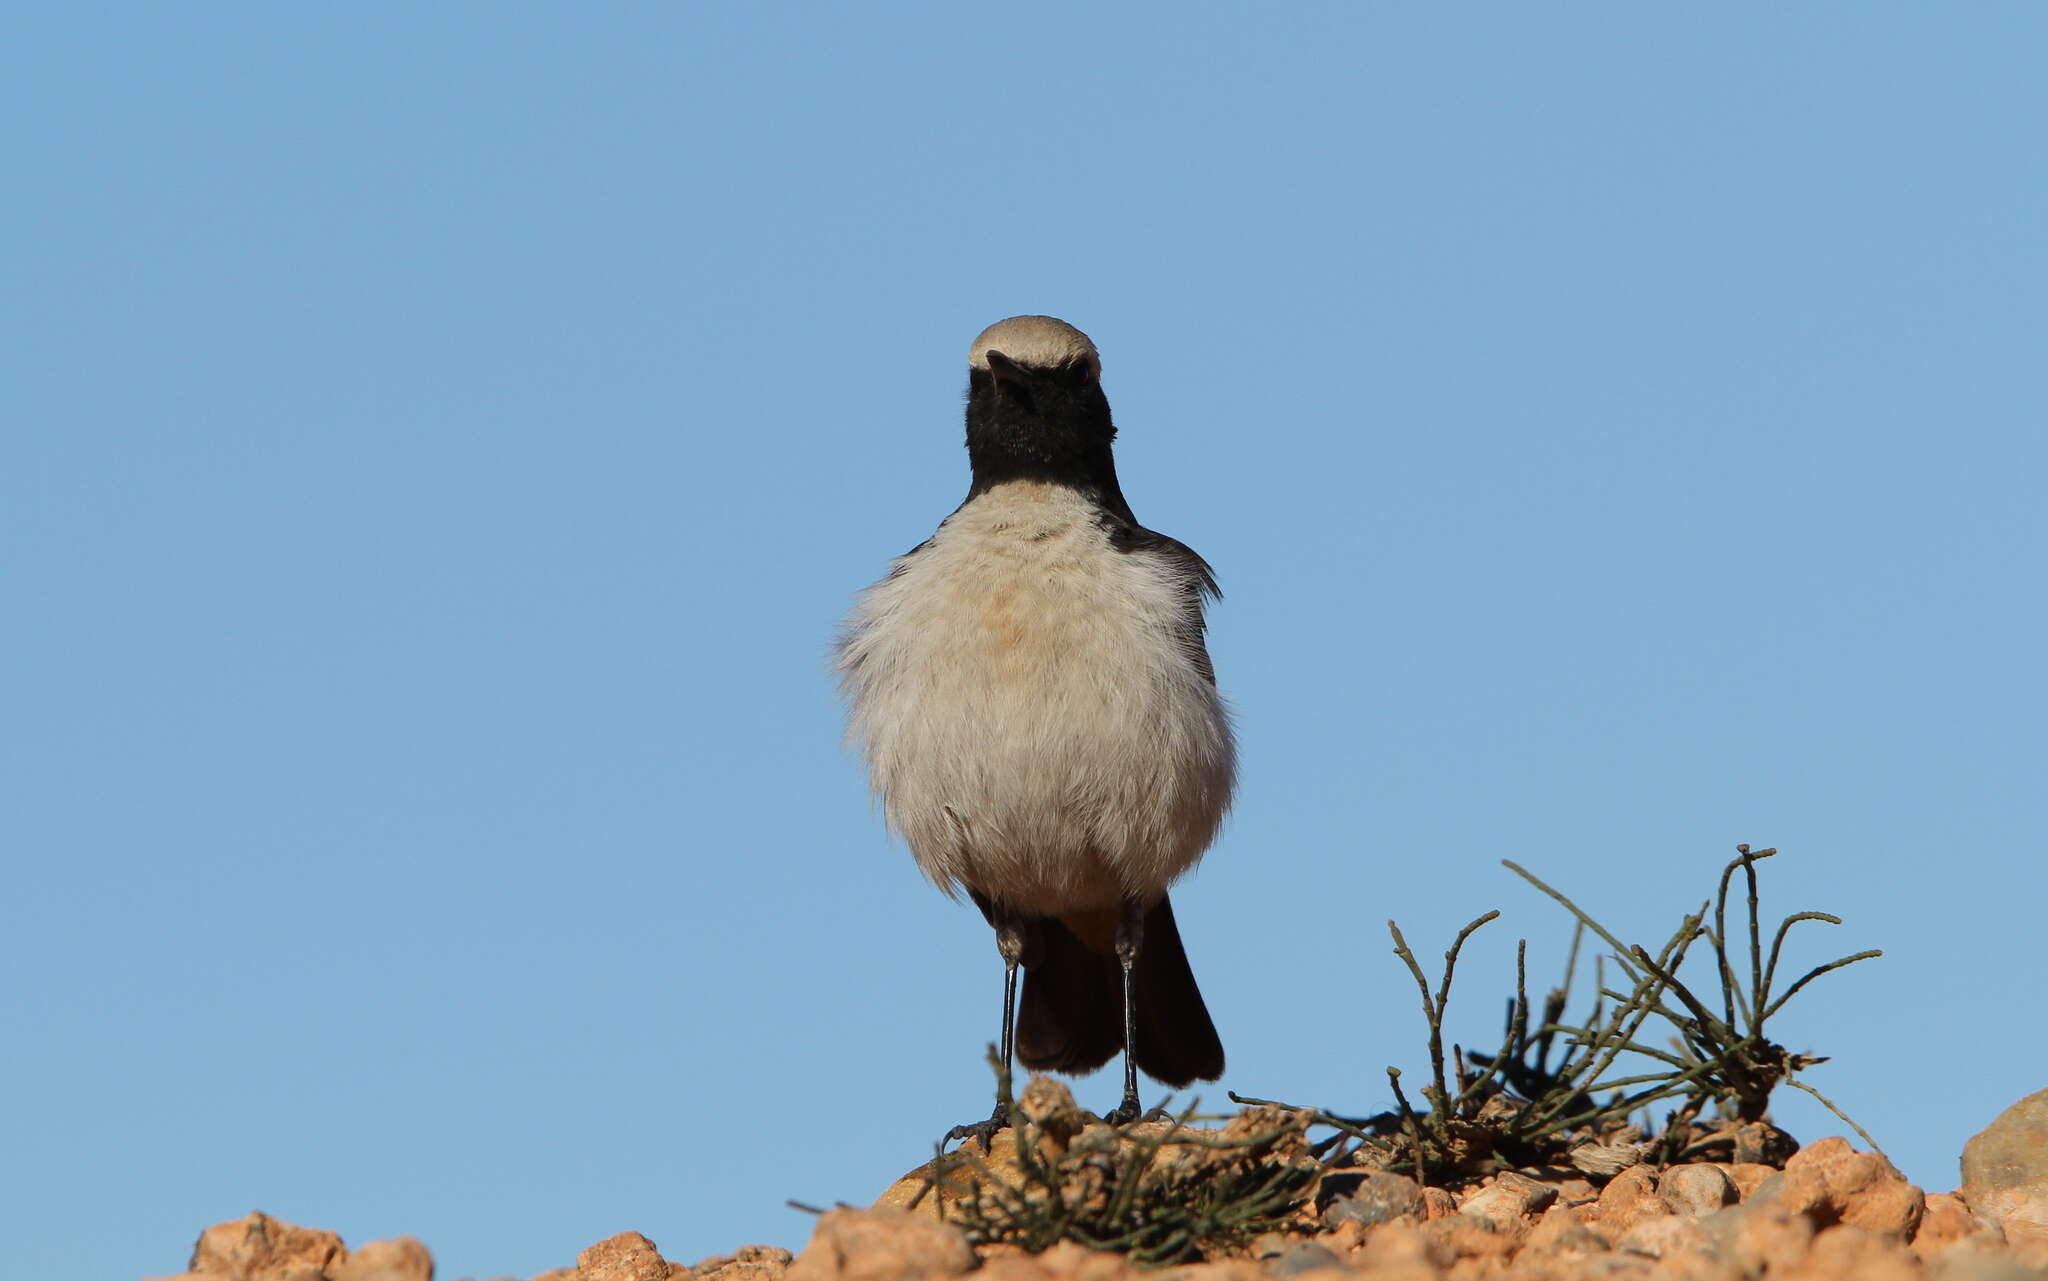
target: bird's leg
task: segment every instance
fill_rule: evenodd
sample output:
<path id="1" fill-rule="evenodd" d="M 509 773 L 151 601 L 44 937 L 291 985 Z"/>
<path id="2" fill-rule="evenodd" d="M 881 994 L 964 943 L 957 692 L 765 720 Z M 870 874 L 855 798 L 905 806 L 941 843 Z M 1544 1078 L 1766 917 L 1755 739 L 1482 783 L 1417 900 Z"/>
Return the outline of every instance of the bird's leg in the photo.
<path id="1" fill-rule="evenodd" d="M 1123 1011 L 1124 1087 L 1122 1101 L 1105 1119 L 1111 1125 L 1121 1125 L 1138 1119 L 1141 1112 L 1134 1055 L 1136 1031 L 1135 1002 L 1133 979 L 1134 966 L 1143 943 L 1144 907 L 1135 899 L 1126 899 L 1117 929 L 1115 947 L 1121 970 Z"/>
<path id="2" fill-rule="evenodd" d="M 1014 917 L 1004 911 L 990 915 L 996 931 L 999 951 L 1004 961 L 1005 973 L 1000 1050 L 1001 1067 L 998 1076 L 994 1111 L 988 1120 L 956 1126 L 946 1134 L 946 1140 L 980 1138 L 984 1151 L 989 1149 L 995 1133 L 1010 1124 L 1012 1074 L 1014 1061 L 1014 1031 L 1017 972 L 1024 948 L 1023 932 Z"/>

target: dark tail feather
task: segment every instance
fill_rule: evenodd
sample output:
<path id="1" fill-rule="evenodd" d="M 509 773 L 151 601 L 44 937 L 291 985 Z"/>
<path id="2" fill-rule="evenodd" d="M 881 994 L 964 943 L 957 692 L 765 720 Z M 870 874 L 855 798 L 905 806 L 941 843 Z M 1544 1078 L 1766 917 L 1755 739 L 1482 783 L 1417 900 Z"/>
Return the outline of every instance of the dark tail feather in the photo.
<path id="1" fill-rule="evenodd" d="M 1028 925 L 1036 934 L 1029 944 L 1016 1032 L 1017 1059 L 1028 1068 L 1080 1074 L 1104 1065 L 1122 1049 L 1121 970 L 1114 955 L 1092 951 L 1056 918 L 1034 918 Z M 1174 1088 L 1220 1077 L 1225 1062 L 1222 1046 L 1188 963 L 1168 898 L 1164 898 L 1147 912 L 1142 943 L 1133 976 L 1136 1011 L 1135 1063 L 1142 1072 Z"/>
<path id="2" fill-rule="evenodd" d="M 1073 1073 L 1091 1071 L 1109 1061 L 1122 1049 L 1121 974 L 1116 957 L 1091 951 L 1055 917 L 1032 918 L 1026 927 L 1036 934 L 1027 946 L 1026 971 L 1018 1010 L 1015 1045 L 1018 1059 L 1026 1068 Z"/>
<path id="3" fill-rule="evenodd" d="M 1223 1048 L 1188 962 L 1168 898 L 1163 898 L 1147 912 L 1141 948 L 1133 971 L 1137 1018 L 1135 1058 L 1139 1070 L 1171 1087 L 1184 1088 L 1196 1080 L 1215 1080 L 1222 1075 L 1225 1060 Z"/>

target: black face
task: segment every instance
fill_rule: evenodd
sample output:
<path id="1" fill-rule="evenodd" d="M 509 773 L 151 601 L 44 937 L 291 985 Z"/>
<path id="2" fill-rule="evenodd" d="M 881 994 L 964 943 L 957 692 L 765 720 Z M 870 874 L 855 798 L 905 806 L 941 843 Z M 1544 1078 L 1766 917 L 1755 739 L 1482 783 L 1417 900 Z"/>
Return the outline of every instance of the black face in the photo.
<path id="1" fill-rule="evenodd" d="M 1119 503 L 1111 446 L 1116 433 L 1107 401 L 1091 363 L 1077 362 L 1046 369 L 1018 365 L 999 352 L 987 352 L 989 367 L 971 369 L 966 421 L 968 447 L 974 474 L 974 494 L 1012 480 L 1040 480 L 1061 483 L 1110 495 Z"/>

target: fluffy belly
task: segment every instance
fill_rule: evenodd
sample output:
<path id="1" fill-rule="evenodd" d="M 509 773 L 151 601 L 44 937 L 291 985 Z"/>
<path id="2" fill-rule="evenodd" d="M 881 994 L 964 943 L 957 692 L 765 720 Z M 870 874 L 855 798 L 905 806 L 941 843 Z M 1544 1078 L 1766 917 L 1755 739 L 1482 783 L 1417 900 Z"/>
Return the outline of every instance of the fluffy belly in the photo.
<path id="1" fill-rule="evenodd" d="M 1195 861 L 1213 838 L 1229 799 L 1234 760 L 1226 715 L 1211 685 L 1175 637 L 1186 586 L 1143 559 L 1112 550 L 1088 522 L 949 529 L 863 598 L 842 645 L 841 664 L 852 701 L 851 735 L 862 745 L 890 824 L 907 840 L 924 871 L 948 890 L 965 886 L 1030 911 L 1111 907 L 1127 896 L 1154 898 Z"/>

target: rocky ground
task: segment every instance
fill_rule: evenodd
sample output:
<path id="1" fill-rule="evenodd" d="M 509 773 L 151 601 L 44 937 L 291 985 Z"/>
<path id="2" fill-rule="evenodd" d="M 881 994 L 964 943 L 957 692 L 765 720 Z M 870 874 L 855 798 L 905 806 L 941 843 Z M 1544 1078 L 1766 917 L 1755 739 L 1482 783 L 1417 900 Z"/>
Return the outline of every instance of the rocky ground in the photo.
<path id="1" fill-rule="evenodd" d="M 1026 1127 L 1026 1164 L 1057 1175 L 1049 1193 L 1021 1172 L 1017 1141 L 1008 1130 L 968 1168 L 915 1170 L 870 1208 L 825 1212 L 802 1253 L 756 1245 L 690 1264 L 668 1261 L 639 1233 L 625 1232 L 581 1251 L 575 1266 L 545 1272 L 533 1281 L 885 1281 L 975 1275 L 984 1281 L 1257 1281 L 1261 1279 L 1412 1281 L 1578 1281 L 1582 1278 L 1809 1281 L 2048 1281 L 2048 1089 L 2016 1104 L 1965 1147 L 1961 1189 L 1930 1194 L 1906 1181 L 1882 1156 L 1825 1138 L 1775 1163 L 1703 1162 L 1660 1168 L 1622 1162 L 1612 1171 L 1550 1168 L 1499 1172 L 1452 1190 L 1369 1169 L 1330 1169 L 1312 1161 L 1301 1142 L 1242 1142 L 1255 1127 L 1285 1115 L 1269 1109 L 1234 1121 L 1203 1144 L 1161 1149 L 1156 1140 L 1180 1132 L 1163 1123 L 1127 1130 L 1044 1118 Z M 336 1235 L 253 1215 L 206 1230 L 179 1281 L 432 1281 L 428 1249 L 407 1237 L 348 1249 Z M 1189 1240 L 1172 1213 L 1157 1217 L 1144 1249 L 1196 1260 L 1147 1271 L 1125 1253 L 1092 1250 L 1068 1238 L 1032 1252 L 1033 1232 L 1110 1208 L 1124 1215 L 1144 1196 L 1215 1197 L 1220 1187 L 1237 1200 L 1200 1219 L 1217 1233 Z M 1282 1212 L 1231 1216 L 1231 1205 L 1262 1206 L 1260 1189 L 1286 1189 Z M 1143 1167 L 1147 1182 L 1124 1186 L 1118 1172 Z M 1033 1085 L 1043 1098 L 1065 1099 L 1064 1090 L 1048 1082 Z"/>

